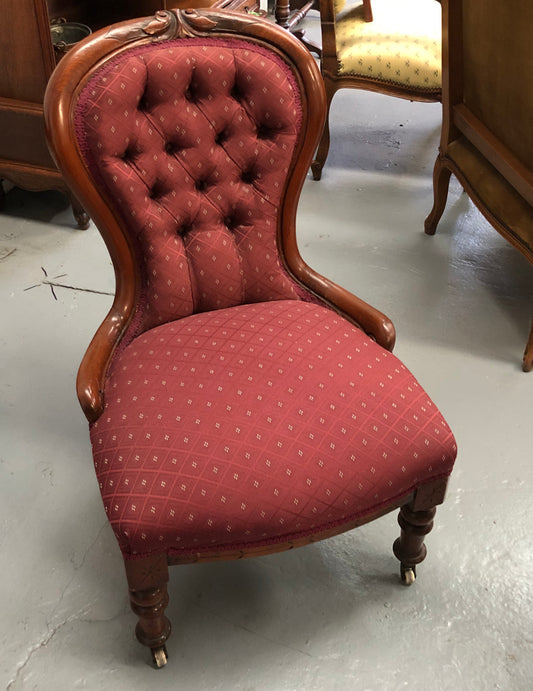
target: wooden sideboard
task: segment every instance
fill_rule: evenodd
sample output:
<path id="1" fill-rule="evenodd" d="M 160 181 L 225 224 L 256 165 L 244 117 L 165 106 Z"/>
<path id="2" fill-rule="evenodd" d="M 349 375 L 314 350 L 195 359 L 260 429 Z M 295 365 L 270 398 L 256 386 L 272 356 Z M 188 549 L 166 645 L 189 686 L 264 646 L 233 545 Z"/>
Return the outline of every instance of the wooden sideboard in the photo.
<path id="1" fill-rule="evenodd" d="M 35 191 L 57 189 L 69 196 L 78 226 L 83 229 L 88 226 L 89 218 L 77 200 L 70 192 L 50 156 L 46 143 L 43 114 L 43 99 L 48 80 L 61 54 L 56 54 L 52 42 L 50 28 L 51 22 L 62 18 L 69 22 L 77 22 L 87 25 L 94 31 L 107 25 L 130 18 L 151 15 L 160 10 L 178 6 L 197 7 L 215 4 L 242 11 L 258 9 L 255 0 L 2 0 L 2 19 L 0 27 L 0 155 L 0 208 L 3 201 L 2 180 L 6 180 L 24 189 Z"/>
<path id="2" fill-rule="evenodd" d="M 533 264 L 533 90 L 530 83 L 533 70 L 533 44 L 531 36 L 533 25 L 533 3 L 529 0 L 515 0 L 511 3 L 494 0 L 441 0 L 443 13 L 443 83 L 442 87 L 443 125 L 439 153 L 434 170 L 434 206 L 425 223 L 426 233 L 433 234 L 445 208 L 450 174 L 454 174 L 477 206 L 492 225 Z M 523 370 L 533 370 L 533 324 L 523 358 Z"/>

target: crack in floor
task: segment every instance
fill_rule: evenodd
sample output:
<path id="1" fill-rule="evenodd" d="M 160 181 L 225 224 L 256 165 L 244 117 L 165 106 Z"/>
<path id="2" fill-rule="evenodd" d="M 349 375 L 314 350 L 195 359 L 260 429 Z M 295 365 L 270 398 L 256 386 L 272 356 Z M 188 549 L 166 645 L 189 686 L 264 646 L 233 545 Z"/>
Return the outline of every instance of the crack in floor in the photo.
<path id="1" fill-rule="evenodd" d="M 41 267 L 45 277 L 42 281 L 24 289 L 25 292 L 44 285 L 50 287 L 53 298 L 57 301 L 58 299 L 56 294 L 54 288 L 60 288 L 82 292 L 84 292 L 101 295 L 114 296 L 114 292 L 104 291 L 93 289 L 85 288 L 57 282 L 57 279 L 62 278 L 67 276 L 67 274 L 61 274 L 54 277 L 50 281 L 48 278 L 48 274 L 45 268 Z"/>
<path id="2" fill-rule="evenodd" d="M 78 615 L 76 614 L 71 616 L 64 621 L 55 626 L 50 632 L 50 629 L 44 639 L 30 649 L 25 659 L 17 669 L 13 678 L 6 687 L 6 691 L 10 691 L 10 690 L 20 677 L 23 671 L 29 663 L 34 653 L 40 649 L 45 647 L 62 627 L 74 620 Z"/>
<path id="3" fill-rule="evenodd" d="M 82 618 L 84 613 L 82 609 L 56 624 L 53 628 L 50 628 L 50 621 L 58 609 L 62 602 L 66 593 L 76 576 L 78 571 L 82 568 L 90 551 L 98 541 L 102 533 L 108 524 L 107 519 L 98 531 L 96 536 L 84 553 L 78 566 L 72 560 L 70 560 L 74 568 L 74 573 L 63 589 L 57 602 L 53 609 L 51 614 L 46 623 L 47 633 L 43 640 L 33 646 L 28 652 L 24 660 L 17 669 L 13 678 L 6 687 L 6 691 L 9 691 L 17 681 L 29 663 L 34 654 L 40 649 L 46 647 L 59 630 L 67 624 L 77 619 L 81 621 L 86 621 Z M 116 616 L 120 616 L 120 612 Z"/>
<path id="4" fill-rule="evenodd" d="M 11 248 L 13 249 L 7 248 L 0 248 L 0 261 L 2 261 L 13 255 L 17 250 L 17 248 Z"/>
<path id="5" fill-rule="evenodd" d="M 98 531 L 96 536 L 89 546 L 86 549 L 78 565 L 77 566 L 71 557 L 70 562 L 75 570 L 72 576 L 63 589 L 58 600 L 46 622 L 47 627 L 50 628 L 50 623 L 61 604 L 67 591 L 76 577 L 78 572 L 83 566 L 89 553 L 100 538 L 102 533 L 106 528 L 108 524 L 107 518 L 106 520 Z"/>
<path id="6" fill-rule="evenodd" d="M 83 288 L 60 283 L 58 283 L 46 280 L 42 280 L 42 285 L 48 285 L 52 287 L 58 287 L 73 290 L 84 292 L 92 293 L 96 294 L 113 296 L 114 294 L 113 292 L 101 291 L 94 289 Z"/>

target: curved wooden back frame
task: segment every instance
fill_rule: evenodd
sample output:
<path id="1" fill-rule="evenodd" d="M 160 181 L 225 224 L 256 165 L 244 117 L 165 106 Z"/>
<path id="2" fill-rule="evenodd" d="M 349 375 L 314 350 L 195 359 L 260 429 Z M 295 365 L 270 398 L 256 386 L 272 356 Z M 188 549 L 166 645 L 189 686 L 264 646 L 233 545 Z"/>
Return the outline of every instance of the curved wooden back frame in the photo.
<path id="1" fill-rule="evenodd" d="M 324 122 L 325 96 L 320 74 L 305 48 L 286 31 L 261 19 L 247 15 L 206 9 L 161 11 L 151 18 L 129 21 L 106 28 L 92 35 L 64 58 L 51 78 L 45 99 L 45 116 L 48 140 L 57 164 L 68 183 L 100 230 L 112 258 L 116 279 L 116 293 L 112 307 L 93 339 L 80 367 L 77 386 L 79 399 L 88 421 L 94 422 L 103 411 L 103 390 L 108 365 L 135 312 L 140 292 L 140 276 L 122 219 L 115 214 L 106 202 L 105 194 L 96 187 L 76 145 L 73 114 L 78 95 L 89 78 L 106 60 L 131 47 L 186 36 L 210 36 L 233 37 L 245 32 L 247 39 L 272 49 L 296 70 L 302 91 L 303 128 L 296 147 L 279 216 L 278 241 L 281 258 L 287 270 L 301 285 L 365 330 L 388 350 L 393 348 L 395 337 L 393 324 L 382 314 L 310 268 L 299 255 L 296 237 L 296 215 L 299 196 Z"/>

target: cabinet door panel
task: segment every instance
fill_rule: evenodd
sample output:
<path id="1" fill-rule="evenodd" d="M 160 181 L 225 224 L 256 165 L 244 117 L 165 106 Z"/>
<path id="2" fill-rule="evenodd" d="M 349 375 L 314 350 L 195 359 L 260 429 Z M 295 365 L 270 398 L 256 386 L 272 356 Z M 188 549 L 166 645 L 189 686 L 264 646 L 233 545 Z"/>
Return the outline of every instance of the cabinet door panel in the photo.
<path id="1" fill-rule="evenodd" d="M 30 109 L 12 107 L 6 108 L 0 106 L 0 158 L 22 164 L 28 164 L 44 168 L 56 169 L 49 153 L 46 142 L 44 123 L 42 112 L 38 108 Z"/>
<path id="2" fill-rule="evenodd" d="M 529 0 L 515 0 L 511 3 L 498 0 L 466 0 L 462 3 L 463 43 L 463 79 L 464 101 L 468 108 L 529 170 L 533 170 L 533 138 L 531 134 L 533 126 L 533 89 L 531 85 L 533 70 L 532 30 L 533 26 L 533 3 Z"/>
<path id="3" fill-rule="evenodd" d="M 44 0 L 2 0 L 2 16 L 0 32 L 0 63 L 3 67 L 0 71 L 0 95 L 5 98 L 13 98 L 18 100 L 37 103 L 42 102 L 47 81 L 53 68 L 54 60 L 49 31 L 49 24 Z"/>

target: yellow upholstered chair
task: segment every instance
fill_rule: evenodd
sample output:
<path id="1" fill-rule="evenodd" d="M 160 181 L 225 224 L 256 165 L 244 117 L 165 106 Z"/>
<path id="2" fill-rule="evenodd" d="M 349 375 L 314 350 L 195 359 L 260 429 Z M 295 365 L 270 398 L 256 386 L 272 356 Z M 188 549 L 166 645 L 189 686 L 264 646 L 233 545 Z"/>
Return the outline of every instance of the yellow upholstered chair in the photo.
<path id="1" fill-rule="evenodd" d="M 326 87 L 328 114 L 324 130 L 312 168 L 314 180 L 319 180 L 328 154 L 330 141 L 329 122 L 329 109 L 336 90 L 347 87 L 364 89 L 413 100 L 430 102 L 441 101 L 441 17 L 440 4 L 434 0 L 372 0 L 371 7 L 369 0 L 352 2 L 344 0 L 320 0 L 322 43 L 321 71 Z"/>

